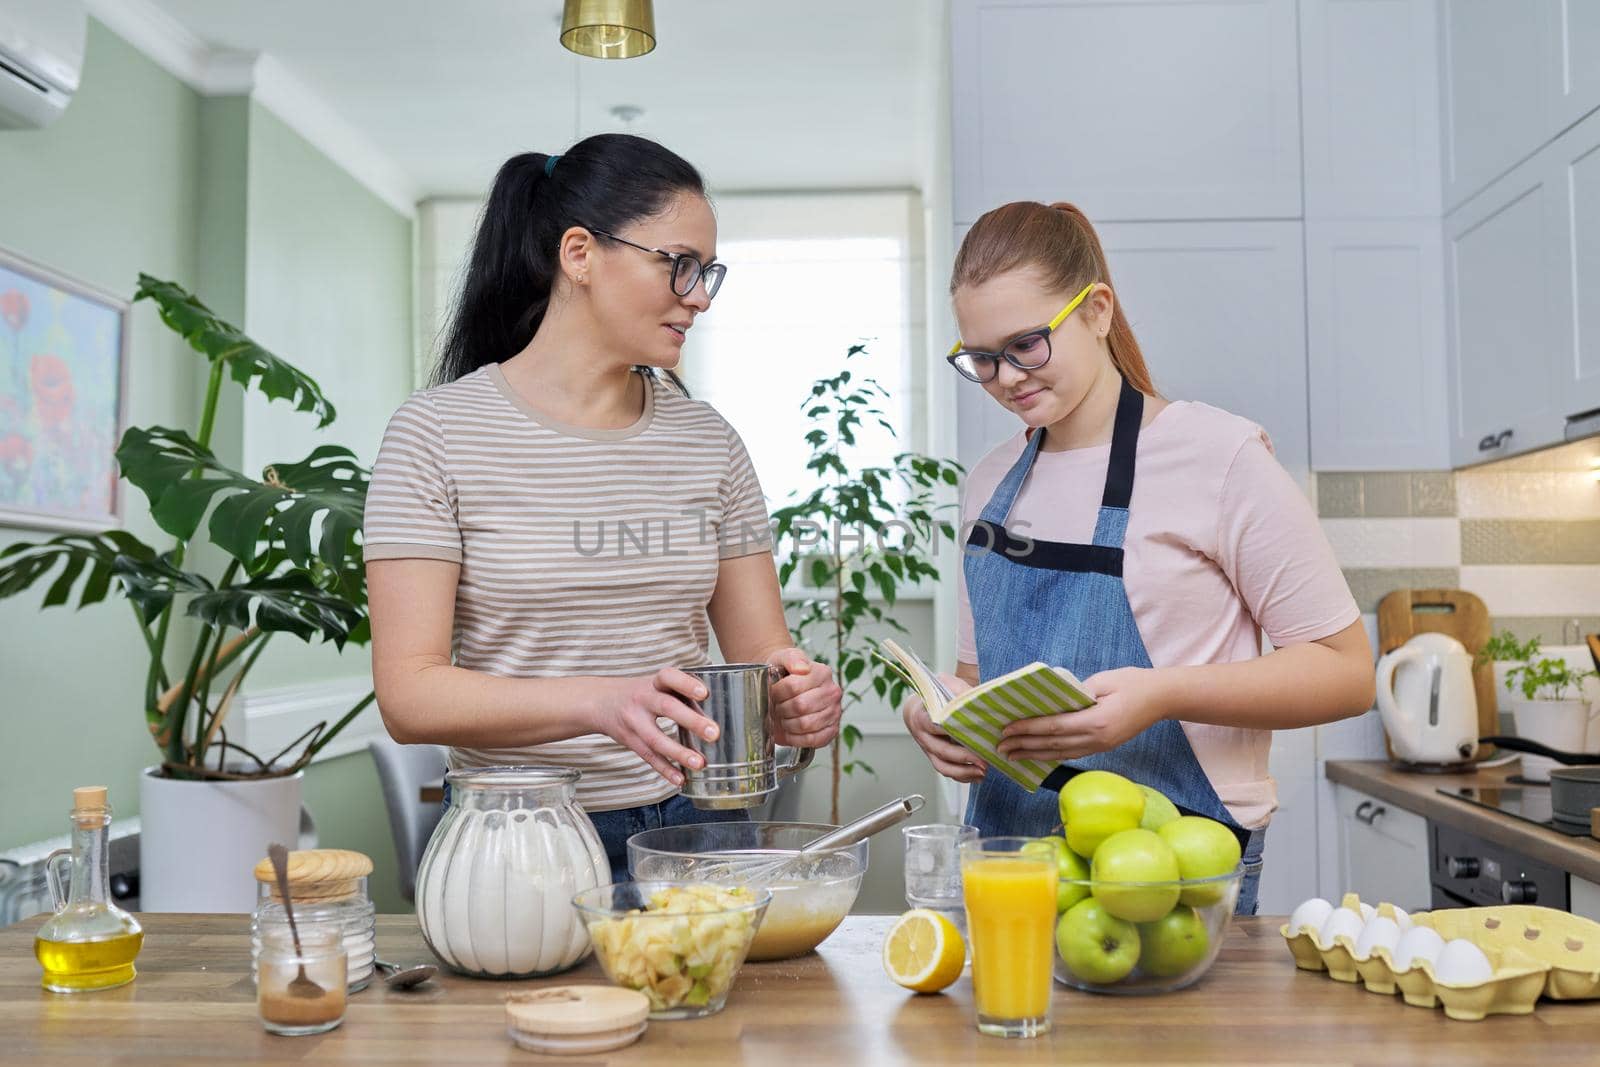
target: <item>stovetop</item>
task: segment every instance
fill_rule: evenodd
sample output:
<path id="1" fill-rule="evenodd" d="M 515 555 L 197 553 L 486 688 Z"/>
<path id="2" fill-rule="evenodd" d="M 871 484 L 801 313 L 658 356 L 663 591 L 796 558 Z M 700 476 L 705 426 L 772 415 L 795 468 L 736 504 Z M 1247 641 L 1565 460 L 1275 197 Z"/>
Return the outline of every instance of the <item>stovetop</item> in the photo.
<path id="1" fill-rule="evenodd" d="M 1527 822 L 1573 837 L 1589 837 L 1589 827 L 1555 821 L 1553 817 L 1550 789 L 1547 783 L 1525 783 L 1493 788 L 1463 787 L 1439 788 L 1440 794 L 1504 813 Z"/>

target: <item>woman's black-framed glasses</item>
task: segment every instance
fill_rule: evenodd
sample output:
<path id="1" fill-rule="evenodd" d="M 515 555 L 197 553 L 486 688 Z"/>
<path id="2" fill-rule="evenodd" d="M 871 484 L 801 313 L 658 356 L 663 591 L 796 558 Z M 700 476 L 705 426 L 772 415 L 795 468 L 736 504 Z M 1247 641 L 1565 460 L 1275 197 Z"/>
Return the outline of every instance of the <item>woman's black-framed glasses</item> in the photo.
<path id="1" fill-rule="evenodd" d="M 1045 326 L 1022 334 L 1010 340 L 1000 352 L 991 352 L 965 348 L 959 339 L 947 355 L 947 360 L 963 377 L 980 384 L 991 381 L 997 376 L 999 363 L 1002 359 L 1021 370 L 1038 369 L 1048 362 L 1052 353 L 1050 336 L 1081 303 L 1097 283 L 1091 282 L 1080 291 L 1064 309 Z"/>
<path id="2" fill-rule="evenodd" d="M 678 297 L 687 297 L 703 278 L 708 301 L 714 298 L 724 279 L 727 269 L 726 265 L 718 263 L 706 265 L 693 255 L 645 246 L 601 229 L 590 227 L 591 232 L 642 251 L 666 258 L 672 262 L 671 289 Z"/>

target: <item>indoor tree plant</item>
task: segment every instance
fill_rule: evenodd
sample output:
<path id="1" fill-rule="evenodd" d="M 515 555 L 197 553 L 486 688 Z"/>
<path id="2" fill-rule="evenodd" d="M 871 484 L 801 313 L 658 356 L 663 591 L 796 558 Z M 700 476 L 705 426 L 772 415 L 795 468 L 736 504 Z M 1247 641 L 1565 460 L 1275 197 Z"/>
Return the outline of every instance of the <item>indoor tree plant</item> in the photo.
<path id="1" fill-rule="evenodd" d="M 957 463 L 912 452 L 896 453 L 888 466 L 853 466 L 850 455 L 857 447 L 857 432 L 870 421 L 898 437 L 878 404 L 889 395 L 874 378 L 855 379 L 847 362 L 866 351 L 859 343 L 847 350 L 845 370 L 814 382 L 803 404 L 812 426 L 805 438 L 812 451 L 806 466 L 820 481 L 810 493 L 773 513 L 773 532 L 780 549 L 779 579 L 786 589 L 797 571 L 808 589 L 791 630 L 798 645 L 834 669 L 845 692 L 846 712 L 865 697 L 866 688 L 897 708 L 908 687 L 902 676 L 874 655 L 868 628 L 876 626 L 907 632 L 889 612 L 906 587 L 940 576 L 935 561 L 942 541 L 956 539 L 956 526 L 946 516 L 958 506 L 948 500 L 949 489 L 959 484 L 962 468 Z M 862 739 L 860 728 L 847 721 L 831 747 L 830 818 L 840 823 L 839 796 L 842 775 L 859 768 L 871 773 L 872 768 L 858 757 L 846 760 Z"/>
<path id="2" fill-rule="evenodd" d="M 228 736 L 227 713 L 241 685 L 275 634 L 363 644 L 370 634 L 360 533 L 369 474 L 346 448 L 322 444 L 301 461 L 269 465 L 257 479 L 226 467 L 210 448 L 225 378 L 313 415 L 321 429 L 335 420 L 335 409 L 310 377 L 254 342 L 177 284 L 141 274 L 134 300 L 152 300 L 162 320 L 211 363 L 197 433 L 160 426 L 128 428 L 115 452 L 121 474 L 146 496 L 153 522 L 175 542 L 161 551 L 122 529 L 13 544 L 0 552 L 0 597 L 15 595 L 50 577 L 42 607 L 97 604 L 115 590 L 127 600 L 149 657 L 141 703 L 161 760 L 141 778 L 142 902 L 147 910 L 247 910 L 254 905 L 249 868 L 266 850 L 262 833 L 293 841 L 298 832 L 301 769 L 374 699 L 370 693 L 333 724 L 319 723 L 278 753 L 255 753 Z M 206 542 L 222 551 L 214 578 L 193 566 L 202 523 Z M 221 889 L 207 889 L 207 868 L 214 868 Z M 180 606 L 194 628 L 173 626 Z M 218 824 L 231 813 L 243 817 L 243 825 Z M 182 640 L 192 646 L 178 656 L 172 643 Z"/>

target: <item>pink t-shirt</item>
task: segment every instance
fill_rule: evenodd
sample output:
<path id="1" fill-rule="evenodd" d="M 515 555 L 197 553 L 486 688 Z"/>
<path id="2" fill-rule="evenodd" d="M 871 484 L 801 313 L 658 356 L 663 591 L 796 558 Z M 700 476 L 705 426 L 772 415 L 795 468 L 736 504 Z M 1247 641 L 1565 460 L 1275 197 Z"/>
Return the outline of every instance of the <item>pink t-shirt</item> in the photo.
<path id="1" fill-rule="evenodd" d="M 1153 666 L 1160 667 L 1241 661 L 1260 655 L 1262 631 L 1275 648 L 1317 640 L 1338 632 L 1359 619 L 1359 610 L 1306 496 L 1274 457 L 1266 434 L 1257 424 L 1200 402 L 1173 402 L 1141 430 L 1125 548 L 1124 581 L 1132 611 Z M 1058 452 L 1040 452 L 1005 524 L 1012 533 L 1041 540 L 1090 543 L 1104 486 L 1110 444 Z M 1220 799 L 1243 827 L 1265 826 L 1276 806 L 1276 786 L 1268 771 L 1271 731 L 1182 723 L 1185 733 Z M 963 494 L 963 523 L 975 521 L 1026 443 L 1021 431 L 992 450 L 969 474 Z M 961 580 L 957 653 L 961 662 L 978 663 L 965 575 Z"/>

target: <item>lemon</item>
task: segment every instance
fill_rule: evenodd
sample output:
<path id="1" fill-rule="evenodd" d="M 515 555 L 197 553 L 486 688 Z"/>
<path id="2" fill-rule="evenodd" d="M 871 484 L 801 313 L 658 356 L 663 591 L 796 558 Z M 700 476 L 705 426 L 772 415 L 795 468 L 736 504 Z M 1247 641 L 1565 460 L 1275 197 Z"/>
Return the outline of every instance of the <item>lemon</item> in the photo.
<path id="1" fill-rule="evenodd" d="M 903 914 L 889 932 L 883 947 L 883 961 L 886 972 L 899 985 L 920 993 L 938 992 L 953 984 L 961 975 L 965 966 L 966 947 L 960 931 L 943 915 L 928 909 L 913 909 Z"/>

